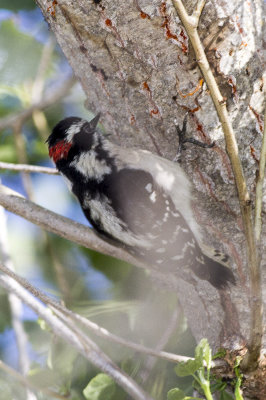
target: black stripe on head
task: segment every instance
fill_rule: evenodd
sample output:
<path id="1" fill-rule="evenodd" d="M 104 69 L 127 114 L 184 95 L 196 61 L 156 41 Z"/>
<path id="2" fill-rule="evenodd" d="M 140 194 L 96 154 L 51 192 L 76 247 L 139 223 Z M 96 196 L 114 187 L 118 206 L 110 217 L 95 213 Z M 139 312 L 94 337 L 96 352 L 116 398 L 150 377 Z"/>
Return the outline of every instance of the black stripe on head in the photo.
<path id="1" fill-rule="evenodd" d="M 83 118 L 75 117 L 69 117 L 62 120 L 53 128 L 52 132 L 46 141 L 48 144 L 49 148 L 54 145 L 59 141 L 67 139 L 66 138 L 67 132 L 71 126 L 76 124 L 80 122 Z"/>

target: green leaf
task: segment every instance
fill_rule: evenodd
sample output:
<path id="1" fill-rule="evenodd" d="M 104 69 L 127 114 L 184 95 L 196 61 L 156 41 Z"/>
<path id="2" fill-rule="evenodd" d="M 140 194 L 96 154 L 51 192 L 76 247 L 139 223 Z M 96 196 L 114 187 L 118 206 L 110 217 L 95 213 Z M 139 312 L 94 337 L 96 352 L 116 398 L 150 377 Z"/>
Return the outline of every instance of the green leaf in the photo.
<path id="1" fill-rule="evenodd" d="M 34 0 L 11 0 L 13 1 L 7 0 L 1 0 L 1 8 L 10 10 L 15 11 L 16 11 L 23 9 L 28 9 L 26 10 L 34 9 L 36 6 L 36 2 L 35 4 Z"/>
<path id="2" fill-rule="evenodd" d="M 101 373 L 94 377 L 83 391 L 84 396 L 88 400 L 111 400 L 115 394 L 116 388 L 114 381 L 108 375 Z"/>
<path id="3" fill-rule="evenodd" d="M 201 367 L 201 363 L 200 361 L 195 359 L 196 360 L 189 360 L 185 362 L 181 362 L 175 367 L 175 371 L 178 376 L 182 377 L 190 375 L 192 375 Z"/>
<path id="4" fill-rule="evenodd" d="M 217 379 L 213 378 L 215 379 L 214 383 L 212 383 L 210 387 L 211 387 L 211 392 L 213 392 L 220 391 L 220 392 L 224 391 L 227 386 L 227 383 L 222 381 L 221 379 Z"/>
<path id="5" fill-rule="evenodd" d="M 207 369 L 210 369 L 211 367 L 212 356 L 210 347 L 207 339 L 201 339 L 200 343 L 198 345 L 195 350 L 195 359 L 199 361 L 197 362 L 200 362 L 202 367 L 204 364 L 203 360 L 204 361 L 206 362 Z"/>
<path id="6" fill-rule="evenodd" d="M 224 358 L 226 355 L 226 350 L 222 348 L 221 348 L 217 351 L 218 352 L 214 354 L 212 358 L 213 360 L 219 358 Z"/>
<path id="7" fill-rule="evenodd" d="M 222 391 L 220 395 L 220 399 L 218 400 L 234 400 L 234 399 L 228 392 L 224 391 Z"/>
<path id="8" fill-rule="evenodd" d="M 185 394 L 181 389 L 175 388 L 173 389 L 171 389 L 167 394 L 167 400 L 182 400 L 186 398 Z"/>

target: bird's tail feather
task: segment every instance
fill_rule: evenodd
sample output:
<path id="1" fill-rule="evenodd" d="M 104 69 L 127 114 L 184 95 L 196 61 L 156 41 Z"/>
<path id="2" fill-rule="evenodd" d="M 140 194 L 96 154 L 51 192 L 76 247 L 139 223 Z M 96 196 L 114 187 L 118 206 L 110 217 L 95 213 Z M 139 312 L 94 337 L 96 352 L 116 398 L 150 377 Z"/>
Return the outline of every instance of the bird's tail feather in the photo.
<path id="1" fill-rule="evenodd" d="M 200 278 L 208 281 L 215 287 L 219 289 L 225 288 L 230 284 L 236 285 L 236 281 L 234 276 L 231 270 L 227 266 L 220 263 L 210 257 L 204 255 L 204 263 L 194 267 L 194 271 L 196 275 Z"/>

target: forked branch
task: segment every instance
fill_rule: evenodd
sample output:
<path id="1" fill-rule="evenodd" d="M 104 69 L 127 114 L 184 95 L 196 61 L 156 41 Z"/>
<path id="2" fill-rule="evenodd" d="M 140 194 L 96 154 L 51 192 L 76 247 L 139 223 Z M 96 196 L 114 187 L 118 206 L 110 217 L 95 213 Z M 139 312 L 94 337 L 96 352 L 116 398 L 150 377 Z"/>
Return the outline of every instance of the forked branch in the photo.
<path id="1" fill-rule="evenodd" d="M 91 339 L 87 336 L 71 321 L 66 321 L 58 312 L 56 316 L 45 306 L 37 300 L 15 280 L 4 274 L 0 274 L 0 285 L 5 288 L 8 292 L 14 293 L 26 304 L 35 311 L 37 315 L 44 319 L 51 328 L 54 334 L 62 339 L 73 347 L 95 366 L 112 377 L 134 400 L 152 400 L 152 397 L 145 393 L 136 382 L 116 365 Z"/>
<path id="2" fill-rule="evenodd" d="M 33 286 L 26 280 L 0 263 L 0 271 L 16 281 L 18 283 L 34 296 L 53 309 L 53 311 L 57 316 L 57 311 L 65 315 L 65 322 L 69 318 L 77 324 L 79 324 L 93 332 L 94 334 L 107 340 L 132 349 L 138 352 L 163 359 L 172 362 L 177 363 L 182 361 L 186 361 L 193 358 L 162 351 L 158 351 L 140 344 L 130 341 L 111 333 L 106 329 L 100 326 L 94 322 L 70 310 L 63 305 L 49 297 L 39 289 Z M 215 360 L 213 363 L 213 368 L 225 367 L 225 363 L 220 360 Z"/>
<path id="3" fill-rule="evenodd" d="M 203 9 L 205 1 L 199 0 L 196 8 L 192 16 L 188 15 L 184 6 L 181 0 L 172 0 L 174 6 L 182 23 L 185 28 L 195 53 L 196 59 L 209 90 L 224 132 L 227 152 L 232 166 L 239 198 L 241 212 L 247 243 L 248 264 L 251 284 L 251 294 L 250 298 L 251 310 L 251 330 L 248 347 L 248 355 L 244 366 L 249 369 L 256 369 L 257 361 L 260 355 L 261 344 L 263 328 L 262 323 L 262 302 L 261 285 L 260 268 L 255 239 L 250 198 L 245 179 L 241 162 L 239 156 L 238 146 L 226 106 L 226 102 L 221 93 L 211 69 L 197 30 L 200 15 Z"/>

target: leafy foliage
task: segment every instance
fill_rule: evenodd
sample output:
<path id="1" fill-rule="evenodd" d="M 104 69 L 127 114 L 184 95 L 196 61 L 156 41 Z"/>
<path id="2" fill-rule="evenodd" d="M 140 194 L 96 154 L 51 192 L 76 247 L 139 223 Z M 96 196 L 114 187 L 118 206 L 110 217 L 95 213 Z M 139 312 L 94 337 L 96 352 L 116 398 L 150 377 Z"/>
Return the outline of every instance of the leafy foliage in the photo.
<path id="1" fill-rule="evenodd" d="M 184 362 L 180 362 L 175 368 L 175 371 L 178 376 L 183 377 L 191 375 L 194 379 L 194 385 L 198 392 L 202 392 L 207 400 L 213 400 L 212 392 L 220 392 L 220 400 L 234 400 L 234 399 L 226 390 L 227 384 L 221 380 L 217 380 L 210 374 L 212 363 L 212 352 L 207 339 L 202 339 L 195 350 L 195 359 Z M 167 400 L 192 400 L 197 398 L 189 396 L 186 396 L 184 392 L 178 388 L 169 390 Z M 241 381 L 241 375 L 238 371 L 238 365 L 236 365 L 235 370 L 237 378 L 235 389 L 235 400 L 239 400 L 243 400 L 240 389 Z"/>
<path id="2" fill-rule="evenodd" d="M 244 400 L 242 396 L 241 390 L 240 388 L 242 381 L 242 375 L 239 370 L 239 367 L 241 359 L 239 358 L 237 358 L 235 364 L 234 369 L 236 376 L 235 393 L 236 400 Z"/>
<path id="3" fill-rule="evenodd" d="M 89 382 L 89 383 L 83 391 L 84 396 L 88 400 L 110 400 L 114 399 L 114 395 L 116 390 L 116 386 L 114 382 L 108 375 L 101 373 L 97 375 Z"/>
<path id="4" fill-rule="evenodd" d="M 181 362 L 175 367 L 175 371 L 178 376 L 183 377 L 187 376 L 192 375 L 202 366 L 202 363 L 197 359 L 193 360 L 189 360 L 185 362 Z"/>
<path id="5" fill-rule="evenodd" d="M 185 394 L 182 390 L 178 388 L 174 388 L 169 391 L 167 395 L 167 400 L 185 400 L 191 398 L 186 396 L 185 395 Z"/>

